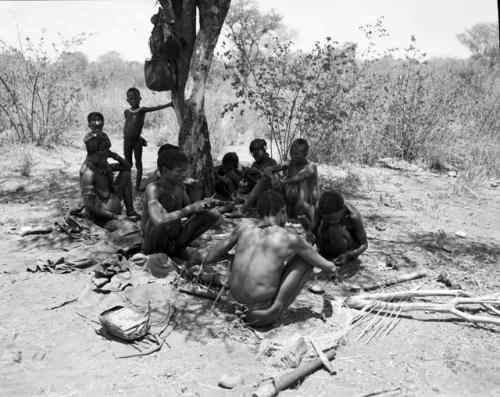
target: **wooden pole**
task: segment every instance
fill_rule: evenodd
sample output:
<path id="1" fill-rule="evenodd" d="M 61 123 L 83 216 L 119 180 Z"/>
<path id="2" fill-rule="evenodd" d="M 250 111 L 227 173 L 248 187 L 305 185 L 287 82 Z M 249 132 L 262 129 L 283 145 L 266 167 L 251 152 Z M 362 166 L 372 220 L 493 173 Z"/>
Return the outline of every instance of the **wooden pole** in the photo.
<path id="1" fill-rule="evenodd" d="M 321 357 L 317 357 L 309 362 L 302 365 L 298 368 L 277 378 L 273 378 L 268 382 L 262 384 L 253 392 L 252 397 L 270 397 L 277 396 L 279 392 L 293 386 L 296 382 L 318 370 L 323 364 Z M 328 360 L 334 359 L 336 355 L 336 350 L 332 348 L 324 354 Z"/>

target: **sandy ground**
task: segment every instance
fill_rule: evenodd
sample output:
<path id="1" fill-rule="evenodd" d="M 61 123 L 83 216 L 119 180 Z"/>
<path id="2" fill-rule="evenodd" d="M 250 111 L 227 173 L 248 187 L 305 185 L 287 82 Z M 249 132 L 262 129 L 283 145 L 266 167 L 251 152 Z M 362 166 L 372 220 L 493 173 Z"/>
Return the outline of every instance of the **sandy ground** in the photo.
<path id="1" fill-rule="evenodd" d="M 32 148 L 34 162 L 30 178 L 20 176 L 19 170 L 26 147 L 16 147 L 5 151 L 0 170 L 0 245 L 2 252 L 0 263 L 0 396 L 116 396 L 249 396 L 257 383 L 275 373 L 263 364 L 263 357 L 257 353 L 262 342 L 233 317 L 213 307 L 211 302 L 178 294 L 161 284 L 150 285 L 147 299 L 161 306 L 172 302 L 164 298 L 167 289 L 176 305 L 184 310 L 162 351 L 144 357 L 117 360 L 115 356 L 130 351 L 130 347 L 103 338 L 95 333 L 94 321 L 101 310 L 113 302 L 113 296 L 88 292 L 91 271 L 66 274 L 26 273 L 26 267 L 43 254 L 60 251 L 65 242 L 37 237 L 18 237 L 22 226 L 51 223 L 79 200 L 78 171 L 85 154 L 76 147 L 48 151 Z M 429 271 L 429 277 L 399 288 L 444 288 L 435 278 L 445 271 L 453 282 L 474 293 L 500 292 L 500 188 L 491 188 L 489 182 L 467 195 L 453 195 L 456 179 L 422 170 L 402 172 L 384 168 L 340 167 L 320 166 L 320 172 L 327 183 L 341 188 L 349 200 L 359 208 L 365 220 L 370 245 L 358 268 L 341 276 L 348 282 L 361 274 L 388 277 L 418 268 Z M 454 321 L 447 315 L 421 313 L 414 316 L 405 316 L 389 334 L 371 339 L 365 336 L 358 339 L 366 325 L 354 326 L 339 347 L 333 364 L 336 375 L 320 369 L 296 388 L 279 394 L 285 396 L 365 396 L 369 395 L 442 396 L 500 395 L 500 342 L 498 326 L 474 326 L 463 321 Z M 232 391 L 217 388 L 218 378 L 231 370 L 243 375 L 244 385 Z M 144 156 L 146 171 L 153 171 L 155 148 L 148 147 Z M 398 262 L 399 272 L 384 265 L 389 257 Z M 126 293 L 144 297 L 145 291 L 135 287 Z M 77 301 L 55 309 L 50 308 L 77 297 Z M 458 231 L 467 232 L 463 238 L 454 235 Z"/>

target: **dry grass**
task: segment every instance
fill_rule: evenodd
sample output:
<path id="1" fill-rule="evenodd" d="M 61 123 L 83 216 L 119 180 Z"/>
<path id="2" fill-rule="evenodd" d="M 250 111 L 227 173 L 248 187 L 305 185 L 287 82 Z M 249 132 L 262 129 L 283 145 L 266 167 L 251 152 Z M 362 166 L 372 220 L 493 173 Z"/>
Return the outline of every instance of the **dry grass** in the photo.
<path id="1" fill-rule="evenodd" d="M 30 151 L 27 148 L 22 155 L 21 160 L 21 164 L 19 170 L 20 174 L 25 177 L 26 177 L 30 178 L 31 174 L 32 167 L 34 163 L 33 157 Z"/>

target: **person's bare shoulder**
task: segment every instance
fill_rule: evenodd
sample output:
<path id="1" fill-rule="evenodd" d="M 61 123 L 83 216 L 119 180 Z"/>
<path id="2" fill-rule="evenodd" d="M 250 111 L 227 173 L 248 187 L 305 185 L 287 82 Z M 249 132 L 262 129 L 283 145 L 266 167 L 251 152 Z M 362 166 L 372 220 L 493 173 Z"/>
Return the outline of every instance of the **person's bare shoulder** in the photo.
<path id="1" fill-rule="evenodd" d="M 349 217 L 351 220 L 360 221 L 362 220 L 361 214 L 359 210 L 353 205 L 349 203 L 345 203 L 345 207 L 346 207 L 349 213 Z"/>
<path id="2" fill-rule="evenodd" d="M 145 192 L 145 196 L 146 202 L 159 199 L 160 191 L 161 190 L 159 186 L 158 182 L 152 182 L 147 185 Z"/>

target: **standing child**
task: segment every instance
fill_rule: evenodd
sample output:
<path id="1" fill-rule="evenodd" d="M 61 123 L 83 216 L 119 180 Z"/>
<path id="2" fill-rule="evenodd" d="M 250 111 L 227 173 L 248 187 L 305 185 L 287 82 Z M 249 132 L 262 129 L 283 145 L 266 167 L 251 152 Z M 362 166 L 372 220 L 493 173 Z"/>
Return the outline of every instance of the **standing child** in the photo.
<path id="1" fill-rule="evenodd" d="M 111 230 L 115 229 L 118 225 L 113 221 L 122 220 L 126 217 L 121 214 L 123 201 L 127 211 L 127 217 L 135 221 L 141 217 L 135 211 L 133 206 L 132 187 L 130 173 L 130 164 L 120 156 L 110 150 L 111 143 L 107 134 L 103 132 L 104 118 L 100 112 L 91 112 L 87 118 L 89 124 L 90 132 L 85 136 L 84 141 L 87 151 L 87 156 L 80 170 L 80 183 L 86 215 L 99 225 Z M 114 159 L 116 163 L 108 164 L 108 158 Z M 118 172 L 117 178 L 112 174 Z"/>
<path id="2" fill-rule="evenodd" d="M 142 156 L 143 146 L 147 146 L 147 142 L 141 135 L 144 124 L 145 114 L 151 112 L 171 107 L 173 107 L 172 103 L 153 107 L 139 107 L 141 99 L 140 92 L 137 88 L 129 88 L 126 94 L 130 109 L 125 110 L 124 115 L 125 119 L 124 132 L 124 158 L 133 166 L 132 155 L 133 152 L 135 159 L 137 172 L 136 179 L 136 190 L 141 191 L 142 167 Z"/>
<path id="3" fill-rule="evenodd" d="M 290 148 L 290 160 L 277 165 L 266 168 L 265 174 L 271 178 L 273 187 L 278 187 L 280 183 L 284 186 L 287 209 L 287 214 L 293 218 L 306 215 L 307 219 L 305 225 L 309 229 L 314 220 L 314 210 L 319 194 L 317 168 L 316 164 L 307 159 L 309 147 L 308 143 L 305 139 L 299 138 L 293 141 Z M 286 170 L 286 178 L 280 181 L 277 172 Z"/>

